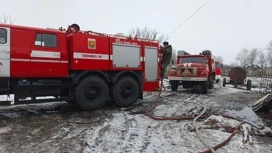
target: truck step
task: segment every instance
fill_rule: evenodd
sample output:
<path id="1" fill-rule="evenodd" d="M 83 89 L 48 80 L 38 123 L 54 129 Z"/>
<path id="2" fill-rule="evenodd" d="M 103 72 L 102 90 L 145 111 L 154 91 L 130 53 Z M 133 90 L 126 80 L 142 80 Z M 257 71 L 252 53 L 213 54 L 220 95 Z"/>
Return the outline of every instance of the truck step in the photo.
<path id="1" fill-rule="evenodd" d="M 13 101 L 9 100 L 5 101 L 0 101 L 0 106 L 15 105 L 29 104 L 40 103 L 58 102 L 66 101 L 70 101 L 70 98 L 68 97 L 63 97 L 61 98 L 53 98 L 47 99 L 49 98 L 41 99 L 37 99 L 23 100 L 21 99 L 13 102 L 15 103 L 13 105 L 12 103 Z"/>
<path id="2" fill-rule="evenodd" d="M 57 102 L 68 101 L 71 99 L 68 97 L 63 97 L 61 98 L 52 98 L 48 99 L 50 98 L 44 99 L 39 99 L 23 100 L 21 99 L 14 102 L 14 105 L 28 104 L 37 103 L 42 103 Z"/>
<path id="3" fill-rule="evenodd" d="M 51 84 L 49 85 L 33 85 L 15 86 L 14 106 L 15 105 L 25 104 L 38 103 L 58 102 L 65 101 L 70 101 L 71 99 L 71 97 L 67 96 L 63 96 L 59 97 L 61 89 L 65 89 L 72 90 L 73 86 L 72 84 L 63 84 L 59 85 L 55 84 Z M 27 97 L 31 97 L 31 99 L 24 99 Z"/>

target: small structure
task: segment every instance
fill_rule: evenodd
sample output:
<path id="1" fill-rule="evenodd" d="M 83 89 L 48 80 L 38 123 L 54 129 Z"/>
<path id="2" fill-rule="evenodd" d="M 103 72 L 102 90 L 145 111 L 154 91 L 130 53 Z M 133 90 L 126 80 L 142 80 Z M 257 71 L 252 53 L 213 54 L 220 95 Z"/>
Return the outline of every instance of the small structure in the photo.
<path id="1" fill-rule="evenodd" d="M 228 83 L 226 78 L 223 79 L 223 87 L 225 87 L 227 83 L 228 84 L 233 84 L 236 89 L 238 85 L 245 86 L 247 87 L 247 90 L 251 90 L 251 80 L 249 79 L 246 80 L 246 76 L 247 76 L 246 70 L 241 67 L 235 67 L 230 70 L 229 75 L 230 80 Z M 246 85 L 245 83 L 246 81 Z"/>

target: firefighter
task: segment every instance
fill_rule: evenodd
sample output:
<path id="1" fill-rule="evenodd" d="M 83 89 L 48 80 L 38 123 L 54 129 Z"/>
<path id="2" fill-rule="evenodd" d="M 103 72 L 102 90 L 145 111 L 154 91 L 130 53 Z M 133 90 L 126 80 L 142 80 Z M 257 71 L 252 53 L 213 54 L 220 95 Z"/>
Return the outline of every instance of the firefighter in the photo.
<path id="1" fill-rule="evenodd" d="M 170 43 L 166 41 L 163 42 L 162 53 L 162 66 L 161 77 L 163 80 L 165 72 L 167 67 L 171 60 L 172 56 L 172 46 L 168 44 Z"/>

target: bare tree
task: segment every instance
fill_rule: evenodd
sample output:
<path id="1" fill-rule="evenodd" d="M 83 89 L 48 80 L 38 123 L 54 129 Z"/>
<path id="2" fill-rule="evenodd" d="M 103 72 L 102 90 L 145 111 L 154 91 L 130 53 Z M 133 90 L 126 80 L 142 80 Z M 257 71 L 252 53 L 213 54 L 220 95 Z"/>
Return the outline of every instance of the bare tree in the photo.
<path id="1" fill-rule="evenodd" d="M 260 67 L 260 68 L 264 69 L 267 65 L 267 61 L 265 57 L 266 57 L 266 55 L 264 51 L 260 49 L 258 53 L 257 62 Z"/>
<path id="2" fill-rule="evenodd" d="M 10 15 L 6 16 L 5 12 L 3 18 L 0 18 L 0 23 L 7 24 L 14 24 L 15 20 L 15 17 L 13 20 L 12 17 Z"/>
<path id="3" fill-rule="evenodd" d="M 272 40 L 268 43 L 267 50 L 272 50 Z"/>
<path id="4" fill-rule="evenodd" d="M 221 63 L 223 63 L 223 58 L 221 56 L 217 56 L 216 59 Z"/>
<path id="5" fill-rule="evenodd" d="M 240 65 L 239 64 L 235 62 L 233 62 L 229 65 L 232 67 L 236 67 Z"/>
<path id="6" fill-rule="evenodd" d="M 248 54 L 248 58 L 247 56 L 248 60 L 247 59 L 248 62 L 248 66 L 252 68 L 254 68 L 256 65 L 257 57 L 259 49 L 258 48 L 254 48 L 250 50 Z"/>
<path id="7" fill-rule="evenodd" d="M 248 58 L 249 50 L 247 48 L 243 48 L 237 55 L 236 59 L 240 64 L 241 67 L 246 68 L 247 67 L 249 62 L 248 63 Z"/>
<path id="8" fill-rule="evenodd" d="M 272 65 L 272 40 L 271 40 L 268 45 L 267 48 L 267 52 L 268 50 L 267 55 L 267 60 L 266 58 L 267 61 L 267 65 L 268 63 L 271 67 Z"/>
<path id="9" fill-rule="evenodd" d="M 160 33 L 156 30 L 155 29 L 151 29 L 147 27 L 141 28 L 143 29 L 136 27 L 138 28 L 131 28 L 130 32 L 129 30 L 129 35 L 133 37 L 136 37 L 142 39 L 155 40 L 160 42 L 161 44 L 164 40 L 165 41 L 169 38 L 165 36 L 166 35 Z"/>

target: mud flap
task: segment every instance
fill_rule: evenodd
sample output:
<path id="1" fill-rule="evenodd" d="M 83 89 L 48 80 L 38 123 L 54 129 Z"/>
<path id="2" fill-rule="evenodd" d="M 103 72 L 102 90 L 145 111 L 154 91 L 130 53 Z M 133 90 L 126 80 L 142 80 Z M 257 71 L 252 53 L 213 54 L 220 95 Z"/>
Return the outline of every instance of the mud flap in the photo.
<path id="1" fill-rule="evenodd" d="M 141 91 L 139 95 L 139 99 L 143 100 L 143 92 Z"/>

